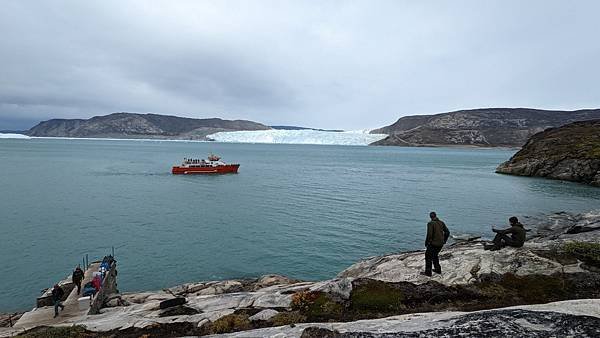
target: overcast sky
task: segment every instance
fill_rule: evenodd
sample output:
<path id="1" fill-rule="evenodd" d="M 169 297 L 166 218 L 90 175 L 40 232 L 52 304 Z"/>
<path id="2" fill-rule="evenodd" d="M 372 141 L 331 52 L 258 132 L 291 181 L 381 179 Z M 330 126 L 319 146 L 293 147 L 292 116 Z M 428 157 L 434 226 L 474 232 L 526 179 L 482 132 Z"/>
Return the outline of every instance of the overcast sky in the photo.
<path id="1" fill-rule="evenodd" d="M 272 125 L 277 124 L 346 129 L 362 129 L 386 125 L 405 115 L 424 114 L 479 107 L 528 107 L 558 109 L 600 108 L 600 1 L 455 1 L 105 1 L 49 1 L 3 0 L 0 5 L 0 130 L 28 128 L 39 121 L 52 118 L 86 118 L 118 111 L 159 113 L 202 118 L 211 117 L 252 120 Z"/>

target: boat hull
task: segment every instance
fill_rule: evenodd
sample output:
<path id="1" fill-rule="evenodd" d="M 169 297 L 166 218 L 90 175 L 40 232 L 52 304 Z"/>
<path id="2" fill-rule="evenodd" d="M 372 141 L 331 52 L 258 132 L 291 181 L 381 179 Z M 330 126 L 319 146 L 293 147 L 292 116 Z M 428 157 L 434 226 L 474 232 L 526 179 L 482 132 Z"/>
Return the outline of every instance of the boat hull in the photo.
<path id="1" fill-rule="evenodd" d="M 228 165 L 223 165 L 212 167 L 188 167 L 174 166 L 172 169 L 172 174 L 217 174 L 238 173 L 239 164 L 226 164 Z"/>

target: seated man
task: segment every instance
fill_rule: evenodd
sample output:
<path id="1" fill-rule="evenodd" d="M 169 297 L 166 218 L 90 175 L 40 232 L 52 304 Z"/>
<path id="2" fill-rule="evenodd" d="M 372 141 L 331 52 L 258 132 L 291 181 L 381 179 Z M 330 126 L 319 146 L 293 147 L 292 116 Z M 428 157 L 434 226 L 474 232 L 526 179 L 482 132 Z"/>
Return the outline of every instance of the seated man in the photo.
<path id="1" fill-rule="evenodd" d="M 523 247 L 526 237 L 526 231 L 523 225 L 518 221 L 517 217 L 509 217 L 510 228 L 504 230 L 492 229 L 496 234 L 496 235 L 493 241 L 493 245 L 484 244 L 484 250 L 498 250 L 502 248 L 507 246 L 516 247 Z"/>

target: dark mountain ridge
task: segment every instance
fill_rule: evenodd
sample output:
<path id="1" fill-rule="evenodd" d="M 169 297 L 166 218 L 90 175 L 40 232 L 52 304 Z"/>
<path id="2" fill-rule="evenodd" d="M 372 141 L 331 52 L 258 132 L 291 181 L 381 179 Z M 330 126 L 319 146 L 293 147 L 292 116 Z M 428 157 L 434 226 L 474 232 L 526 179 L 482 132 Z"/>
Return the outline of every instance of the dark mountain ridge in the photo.
<path id="1" fill-rule="evenodd" d="M 388 134 L 388 137 L 372 144 L 375 145 L 424 146 L 432 145 L 437 146 L 460 145 L 521 147 L 529 137 L 548 128 L 557 127 L 574 122 L 600 118 L 600 109 L 588 109 L 572 111 L 545 110 L 525 108 L 486 108 L 484 109 L 462 110 L 432 115 L 405 116 L 399 119 L 394 124 L 371 131 L 371 133 L 379 133 Z"/>
<path id="2" fill-rule="evenodd" d="M 164 115 L 152 114 L 126 113 L 122 112 L 101 116 L 96 116 L 89 119 L 53 119 L 41 122 L 25 133 L 30 136 L 57 137 L 86 137 L 103 138 L 108 137 L 131 138 L 195 139 L 202 140 L 208 135 L 222 131 L 259 130 L 266 130 L 271 128 L 260 123 L 243 120 L 225 120 L 217 118 L 198 119 Z"/>

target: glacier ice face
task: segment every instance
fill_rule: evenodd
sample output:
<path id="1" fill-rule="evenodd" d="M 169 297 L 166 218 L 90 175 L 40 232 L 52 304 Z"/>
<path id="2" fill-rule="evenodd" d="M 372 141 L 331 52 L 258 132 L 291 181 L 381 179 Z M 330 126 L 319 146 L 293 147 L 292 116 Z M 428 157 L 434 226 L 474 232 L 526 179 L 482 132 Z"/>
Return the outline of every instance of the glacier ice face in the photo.
<path id="1" fill-rule="evenodd" d="M 0 139 L 28 139 L 31 137 L 24 135 L 20 134 L 8 133 L 0 133 Z"/>
<path id="2" fill-rule="evenodd" d="M 267 143 L 290 144 L 307 144 L 330 145 L 366 145 L 384 138 L 388 135 L 382 134 L 369 134 L 369 130 L 353 131 L 336 132 L 312 130 L 281 130 L 274 129 L 270 130 L 248 131 L 220 132 L 207 136 L 219 142 L 248 143 Z"/>

